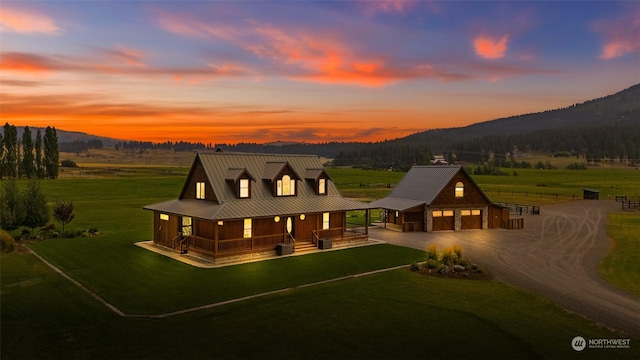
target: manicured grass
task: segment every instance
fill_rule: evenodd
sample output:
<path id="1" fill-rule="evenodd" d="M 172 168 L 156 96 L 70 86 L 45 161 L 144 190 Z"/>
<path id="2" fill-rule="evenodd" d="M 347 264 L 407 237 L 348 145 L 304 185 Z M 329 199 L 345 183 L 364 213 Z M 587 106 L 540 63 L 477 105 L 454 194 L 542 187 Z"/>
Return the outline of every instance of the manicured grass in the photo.
<path id="1" fill-rule="evenodd" d="M 429 278 L 402 270 L 291 291 L 222 307 L 160 320 L 121 318 L 28 254 L 2 254 L 0 258 L 2 358 L 302 358 L 425 358 L 571 358 L 638 358 L 638 339 L 632 339 L 632 350 L 593 350 L 577 353 L 570 348 L 571 339 L 578 335 L 588 338 L 614 338 L 623 336 L 599 327 L 581 317 L 571 315 L 546 300 L 501 283 Z M 30 244 L 36 251 L 92 290 L 127 313 L 150 314 L 171 311 L 262 292 L 421 260 L 425 254 L 419 251 L 386 245 L 281 259 L 217 269 L 197 269 L 136 247 L 134 243 L 152 237 L 152 213 L 141 209 L 143 205 L 176 197 L 184 181 L 183 177 L 140 178 L 117 178 L 101 179 L 68 179 L 42 182 L 42 188 L 49 201 L 74 201 L 77 216 L 67 229 L 97 227 L 103 235 L 95 238 L 60 239 Z"/>
<path id="2" fill-rule="evenodd" d="M 607 225 L 607 235 L 612 239 L 613 245 L 610 252 L 603 260 L 600 265 L 599 270 L 602 277 L 609 282 L 620 288 L 640 297 L 640 213 L 636 212 L 618 212 L 609 214 Z"/>
<path id="3" fill-rule="evenodd" d="M 400 270 L 299 289 L 198 312 L 157 320 L 118 317 L 29 254 L 1 254 L 2 346 L 0 355 L 4 359 L 115 359 L 203 359 L 236 358 L 322 359 L 369 358 L 391 359 L 420 358 L 507 358 L 511 359 L 560 358 L 614 359 L 639 357 L 637 339 L 631 339 L 632 349 L 588 349 L 578 354 L 570 346 L 571 339 L 578 335 L 588 338 L 617 338 L 623 336 L 596 325 L 532 294 L 498 282 L 440 279 Z M 152 296 L 143 301 L 155 301 Z"/>

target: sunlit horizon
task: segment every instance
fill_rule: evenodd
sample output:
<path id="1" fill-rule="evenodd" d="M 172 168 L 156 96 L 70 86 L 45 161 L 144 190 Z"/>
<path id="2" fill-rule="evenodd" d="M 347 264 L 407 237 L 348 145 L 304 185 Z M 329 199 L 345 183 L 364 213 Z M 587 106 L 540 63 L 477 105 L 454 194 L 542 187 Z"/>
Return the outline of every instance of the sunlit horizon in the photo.
<path id="1" fill-rule="evenodd" d="M 0 121 L 19 126 L 51 127 L 118 139 L 159 142 L 184 141 L 208 143 L 333 142 L 373 142 L 390 140 L 433 129 L 459 127 L 496 119 L 561 108 L 618 92 L 640 82 L 640 4 L 632 2 L 426 2 L 420 1 L 284 2 L 64 1 L 8 1 L 0 2 Z"/>

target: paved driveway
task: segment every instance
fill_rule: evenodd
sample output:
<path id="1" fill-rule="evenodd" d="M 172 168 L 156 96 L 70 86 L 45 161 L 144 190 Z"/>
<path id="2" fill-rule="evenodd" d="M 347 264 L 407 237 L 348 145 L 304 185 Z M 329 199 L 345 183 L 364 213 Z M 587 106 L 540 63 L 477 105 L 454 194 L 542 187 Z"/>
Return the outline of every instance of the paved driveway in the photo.
<path id="1" fill-rule="evenodd" d="M 541 207 L 541 215 L 525 215 L 525 229 L 519 230 L 494 229 L 490 230 L 468 230 L 460 232 L 402 233 L 386 229 L 370 229 L 369 237 L 393 244 L 426 250 L 428 245 L 436 244 L 441 248 L 451 245 L 462 245 L 463 255 L 487 269 L 499 280 L 524 288 L 548 298 L 571 310 L 606 326 L 640 337 L 640 299 L 617 289 L 602 280 L 597 273 L 597 265 L 610 248 L 610 241 L 606 235 L 605 226 L 607 214 L 619 209 L 620 204 L 610 201 L 577 201 L 569 203 Z"/>

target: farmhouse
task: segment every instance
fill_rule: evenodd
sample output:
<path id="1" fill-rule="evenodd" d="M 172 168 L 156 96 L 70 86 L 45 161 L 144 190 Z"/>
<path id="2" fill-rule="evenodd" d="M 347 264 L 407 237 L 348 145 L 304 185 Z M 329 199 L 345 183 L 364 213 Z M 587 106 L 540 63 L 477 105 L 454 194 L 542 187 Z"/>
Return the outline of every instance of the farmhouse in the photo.
<path id="1" fill-rule="evenodd" d="M 343 198 L 324 169 L 318 157 L 307 155 L 281 155 L 214 152 L 201 152 L 196 155 L 178 199 L 148 205 L 143 208 L 153 211 L 154 243 L 174 249 L 182 253 L 187 252 L 215 259 L 228 256 L 271 252 L 286 253 L 304 248 L 326 248 L 336 243 L 366 240 L 368 236 L 367 226 L 361 229 L 347 228 L 346 215 L 349 210 L 366 210 L 367 220 L 371 207 L 367 204 Z"/>
<path id="2" fill-rule="evenodd" d="M 509 218 L 509 211 L 493 204 L 468 174 L 462 166 L 448 166 L 414 166 L 394 188 L 388 197 L 374 201 L 370 205 L 383 209 L 383 220 L 386 226 L 388 222 L 393 227 L 398 227 L 405 231 L 431 231 L 497 228 L 501 227 L 502 221 Z"/>

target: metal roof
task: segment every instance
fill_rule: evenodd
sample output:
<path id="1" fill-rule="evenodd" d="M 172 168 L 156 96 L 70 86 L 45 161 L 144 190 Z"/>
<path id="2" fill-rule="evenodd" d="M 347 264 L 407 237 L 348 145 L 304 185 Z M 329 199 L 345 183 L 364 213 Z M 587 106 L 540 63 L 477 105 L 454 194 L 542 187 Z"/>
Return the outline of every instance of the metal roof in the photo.
<path id="1" fill-rule="evenodd" d="M 314 185 L 298 177 L 295 196 L 274 197 L 271 181 L 287 165 L 296 174 L 308 174 L 310 170 L 324 169 L 317 155 L 293 155 L 257 154 L 222 152 L 198 152 L 193 166 L 200 161 L 207 175 L 218 202 L 199 200 L 175 200 L 144 206 L 145 209 L 156 210 L 176 214 L 182 214 L 204 219 L 217 220 L 309 213 L 356 210 L 374 208 L 368 204 L 343 198 L 331 180 L 326 183 L 327 195 L 317 195 Z M 239 176 L 235 169 L 243 169 L 250 176 L 260 179 L 251 181 L 251 199 L 238 199 L 235 188 L 226 180 Z"/>
<path id="2" fill-rule="evenodd" d="M 391 197 L 385 197 L 385 198 L 373 201 L 369 205 L 379 208 L 403 211 L 420 206 L 425 204 L 425 202 L 420 200 L 403 199 Z"/>
<path id="3" fill-rule="evenodd" d="M 388 197 L 406 199 L 419 200 L 428 205 L 435 199 L 456 174 L 462 170 L 462 166 L 451 166 L 442 165 L 438 166 L 413 166 L 403 178 L 394 188 Z"/>

